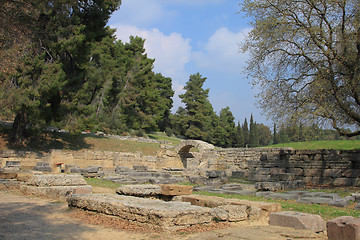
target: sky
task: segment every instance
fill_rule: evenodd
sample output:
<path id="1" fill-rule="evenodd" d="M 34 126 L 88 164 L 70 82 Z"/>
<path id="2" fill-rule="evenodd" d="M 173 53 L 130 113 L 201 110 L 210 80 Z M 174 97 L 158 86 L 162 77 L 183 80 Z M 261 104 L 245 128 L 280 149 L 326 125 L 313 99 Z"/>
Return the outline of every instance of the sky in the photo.
<path id="1" fill-rule="evenodd" d="M 257 108 L 255 99 L 256 89 L 251 88 L 251 80 L 243 73 L 248 54 L 240 51 L 239 44 L 243 42 L 246 35 L 251 29 L 248 18 L 241 12 L 240 0 L 123 0 L 119 10 L 113 13 L 107 25 L 116 29 L 117 39 L 129 43 L 129 36 L 138 36 L 145 39 L 145 49 L 149 58 L 155 59 L 154 72 L 160 73 L 166 77 L 172 78 L 173 88 L 175 92 L 173 112 L 177 110 L 179 106 L 183 106 L 178 95 L 184 92 L 183 88 L 188 80 L 190 75 L 198 73 L 207 78 L 203 88 L 210 88 L 209 99 L 214 109 L 218 115 L 222 108 L 229 107 L 237 122 L 243 123 L 245 118 L 249 119 L 252 113 L 256 122 L 269 125 L 269 123 L 261 113 L 261 109 Z"/>

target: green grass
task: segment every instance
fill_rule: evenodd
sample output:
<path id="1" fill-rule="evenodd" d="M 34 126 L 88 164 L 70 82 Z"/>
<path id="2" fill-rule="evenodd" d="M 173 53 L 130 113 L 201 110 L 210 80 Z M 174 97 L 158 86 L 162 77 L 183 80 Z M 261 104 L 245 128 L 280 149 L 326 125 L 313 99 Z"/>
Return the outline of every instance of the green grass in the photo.
<path id="1" fill-rule="evenodd" d="M 95 187 L 100 187 L 107 188 L 115 190 L 120 186 L 121 186 L 121 184 L 115 183 L 109 180 L 100 179 L 96 178 L 85 178 L 85 179 L 87 183 L 88 184 Z"/>
<path id="2" fill-rule="evenodd" d="M 252 201 L 275 202 L 281 205 L 283 211 L 294 211 L 312 214 L 320 215 L 325 221 L 341 216 L 349 216 L 360 217 L 360 213 L 358 210 L 354 210 L 354 202 L 348 206 L 344 208 L 337 207 L 325 205 L 297 203 L 295 200 L 272 200 L 250 195 L 244 195 L 226 194 L 203 192 L 196 192 L 196 194 L 210 196 L 216 196 L 224 198 L 239 199 Z M 336 192 L 335 190 L 332 192 Z"/>
<path id="3" fill-rule="evenodd" d="M 165 134 L 166 133 L 159 132 L 158 133 L 148 134 L 147 135 L 150 139 L 154 139 L 160 141 L 165 141 L 170 143 L 168 144 L 174 145 L 178 145 L 181 141 L 183 139 L 181 139 L 174 137 L 170 137 Z"/>
<path id="4" fill-rule="evenodd" d="M 278 200 L 268 199 L 251 195 L 222 194 L 220 193 L 212 193 L 200 191 L 201 192 L 195 192 L 194 194 L 209 196 L 215 196 L 230 199 L 237 199 L 253 201 L 273 202 L 278 203 L 281 205 L 283 211 L 294 211 L 312 214 L 320 215 L 325 221 L 341 216 L 347 216 L 360 217 L 360 211 L 354 209 L 355 203 L 352 203 L 348 206 L 344 208 L 337 207 L 325 205 L 297 203 L 295 200 Z M 107 188 L 115 190 L 122 185 L 107 180 L 92 178 L 86 178 L 87 183 L 92 186 L 99 187 Z M 350 194 L 350 192 L 357 192 L 359 189 L 344 188 L 346 189 L 340 188 L 342 189 L 325 189 L 311 190 L 314 191 L 319 191 L 333 193 L 338 193 L 341 197 L 346 196 Z M 185 182 L 181 185 L 194 185 Z"/>
<path id="5" fill-rule="evenodd" d="M 351 150 L 360 149 L 360 140 L 334 140 L 330 141 L 317 141 L 301 142 L 297 142 L 285 143 L 267 146 L 265 147 L 291 147 L 295 149 L 301 150 L 302 149 L 314 150 L 319 149 L 325 149 L 346 150 Z"/>

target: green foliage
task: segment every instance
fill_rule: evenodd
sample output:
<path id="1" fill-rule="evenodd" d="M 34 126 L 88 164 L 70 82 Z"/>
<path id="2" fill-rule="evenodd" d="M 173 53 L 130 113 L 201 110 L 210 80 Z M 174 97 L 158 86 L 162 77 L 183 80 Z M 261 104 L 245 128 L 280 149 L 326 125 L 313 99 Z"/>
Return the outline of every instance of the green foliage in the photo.
<path id="1" fill-rule="evenodd" d="M 192 139 L 206 140 L 211 138 L 209 132 L 211 128 L 212 117 L 214 113 L 212 106 L 208 99 L 209 89 L 205 89 L 202 88 L 206 78 L 204 78 L 198 73 L 190 76 L 189 80 L 184 88 L 187 91 L 179 96 L 182 100 L 185 105 L 185 109 L 179 109 L 179 127 L 181 128 L 180 132 L 183 132 L 185 137 Z"/>
<path id="2" fill-rule="evenodd" d="M 303 1 L 290 0 L 280 1 L 256 0 L 245 0 L 242 5 L 244 10 L 252 19 L 252 28 L 246 42 L 243 46 L 244 51 L 250 51 L 251 58 L 248 62 L 248 74 L 253 80 L 253 84 L 259 86 L 260 92 L 258 96 L 260 105 L 268 116 L 273 118 L 277 122 L 296 122 L 308 125 L 312 123 L 325 123 L 347 136 L 355 136 L 360 134 L 360 73 L 359 69 L 360 61 L 359 54 L 360 4 L 358 0 Z"/>
<path id="3" fill-rule="evenodd" d="M 102 131 L 120 134 L 133 128 L 140 133 L 163 130 L 170 125 L 170 110 L 172 106 L 172 97 L 174 93 L 171 87 L 171 79 L 152 72 L 154 59 L 149 59 L 145 53 L 144 44 L 144 39 L 130 36 L 130 42 L 125 44 L 115 39 L 114 30 L 105 27 L 110 14 L 118 8 L 121 0 L 113 0 L 77 1 L 73 0 L 51 2 L 45 1 L 32 4 L 25 2 L 23 7 L 9 1 L 2 2 L 2 6 L 6 6 L 10 15 L 16 18 L 10 27 L 5 28 L 1 35 L 8 41 L 15 41 L 15 35 L 29 40 L 22 41 L 23 47 L 19 47 L 20 44 L 8 44 L 0 51 L 9 58 L 4 61 L 7 65 L 0 72 L 1 88 L 0 101 L 2 105 L 0 116 L 16 114 L 14 128 L 15 138 L 23 138 L 27 127 L 40 129 L 46 125 L 55 125 L 69 130 L 73 133 L 78 133 L 83 130 Z M 29 28 L 22 28 L 19 23 L 20 19 L 32 19 Z M 16 34 L 9 32 L 14 30 Z"/>

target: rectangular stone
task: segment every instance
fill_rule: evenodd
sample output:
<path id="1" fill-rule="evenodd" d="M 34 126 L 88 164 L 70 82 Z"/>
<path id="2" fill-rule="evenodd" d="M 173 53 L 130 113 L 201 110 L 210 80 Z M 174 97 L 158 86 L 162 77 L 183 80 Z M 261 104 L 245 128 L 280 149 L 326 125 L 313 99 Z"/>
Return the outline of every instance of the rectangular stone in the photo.
<path id="1" fill-rule="evenodd" d="M 11 172 L 0 172 L 0 179 L 13 179 L 17 178 L 17 173 Z"/>
<path id="2" fill-rule="evenodd" d="M 187 195 L 191 195 L 193 187 L 191 186 L 182 185 L 168 184 L 162 184 L 160 185 L 161 189 L 161 194 L 166 196 L 170 196 Z"/>
<path id="3" fill-rule="evenodd" d="M 117 188 L 116 193 L 120 194 L 121 195 L 135 196 L 140 197 L 146 197 L 157 196 L 161 194 L 161 190 L 162 188 L 158 185 L 147 184 L 143 184 L 141 185 L 124 185 Z"/>
<path id="4" fill-rule="evenodd" d="M 328 240 L 360 240 L 360 219 L 349 216 L 342 216 L 328 221 L 326 225 L 327 229 Z"/>
<path id="5" fill-rule="evenodd" d="M 122 196 L 114 194 L 90 194 L 88 195 L 70 195 L 67 200 L 69 206 L 89 210 L 111 215 L 117 216 L 123 219 L 139 222 L 139 223 L 152 224 L 159 226 L 165 229 L 173 229 L 182 228 L 193 225 L 200 224 L 209 223 L 213 220 L 215 216 L 212 209 L 192 205 L 187 203 L 177 202 L 166 202 L 159 200 L 145 198 L 141 198 L 129 196 Z"/>
<path id="6" fill-rule="evenodd" d="M 310 230 L 314 232 L 322 232 L 326 230 L 326 225 L 324 220 L 318 215 L 308 214 L 299 212 L 288 211 L 284 212 L 270 213 L 270 219 L 269 224 L 273 226 L 291 227 L 292 228 L 299 229 L 303 229 Z"/>
<path id="7" fill-rule="evenodd" d="M 51 199 L 59 200 L 61 201 L 65 201 L 67 197 L 68 196 L 72 194 L 91 194 L 92 192 L 92 186 L 88 185 L 76 186 L 56 186 L 44 187 L 30 186 L 22 185 L 24 186 L 20 186 L 20 191 L 25 194 L 29 194 L 34 195 L 45 197 Z"/>
<path id="8" fill-rule="evenodd" d="M 51 186 L 70 186 L 87 185 L 87 184 L 83 176 L 79 175 L 59 174 L 48 174 L 46 175 L 34 175 L 28 180 L 27 184 L 29 185 L 42 187 Z"/>

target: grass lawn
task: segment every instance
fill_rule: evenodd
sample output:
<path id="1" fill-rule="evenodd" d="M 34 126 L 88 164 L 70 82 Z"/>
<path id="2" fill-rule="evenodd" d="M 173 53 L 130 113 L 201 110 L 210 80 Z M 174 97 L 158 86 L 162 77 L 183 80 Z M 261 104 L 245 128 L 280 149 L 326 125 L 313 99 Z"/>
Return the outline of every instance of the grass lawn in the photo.
<path id="1" fill-rule="evenodd" d="M 291 147 L 295 149 L 307 149 L 312 150 L 321 149 L 325 149 L 346 150 L 351 150 L 360 149 L 360 140 L 334 140 L 332 141 L 317 141 L 301 142 L 297 142 L 285 143 L 267 146 L 265 147 Z"/>
<path id="2" fill-rule="evenodd" d="M 281 205 L 283 211 L 294 211 L 306 213 L 319 215 L 326 221 L 327 221 L 340 216 L 347 216 L 360 217 L 360 211 L 354 209 L 355 203 L 352 203 L 348 206 L 344 208 L 337 207 L 325 205 L 297 203 L 295 200 L 280 200 L 266 199 L 262 197 L 247 195 L 224 194 L 204 192 L 196 192 L 195 194 L 211 196 L 216 196 L 225 198 L 238 199 L 242 199 L 252 201 L 276 202 Z M 336 193 L 336 190 L 332 191 Z"/>

